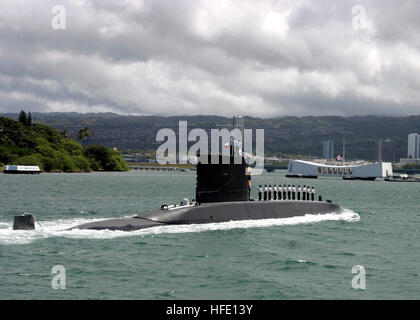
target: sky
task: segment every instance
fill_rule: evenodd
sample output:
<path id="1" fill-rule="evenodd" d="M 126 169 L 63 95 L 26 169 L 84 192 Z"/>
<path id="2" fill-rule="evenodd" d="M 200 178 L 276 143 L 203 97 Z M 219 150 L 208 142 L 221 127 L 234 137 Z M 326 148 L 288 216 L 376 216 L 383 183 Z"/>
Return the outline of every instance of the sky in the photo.
<path id="1" fill-rule="evenodd" d="M 420 114 L 420 0 L 397 1 L 279 0 L 71 0 L 0 0 L 0 112 L 18 112 L 22 109 L 34 112 L 113 112 L 121 114 L 186 115 L 214 115 L 231 116 L 237 114 L 266 118 L 287 116 L 330 115 L 348 116 L 361 115 L 388 115 L 395 116 Z"/>

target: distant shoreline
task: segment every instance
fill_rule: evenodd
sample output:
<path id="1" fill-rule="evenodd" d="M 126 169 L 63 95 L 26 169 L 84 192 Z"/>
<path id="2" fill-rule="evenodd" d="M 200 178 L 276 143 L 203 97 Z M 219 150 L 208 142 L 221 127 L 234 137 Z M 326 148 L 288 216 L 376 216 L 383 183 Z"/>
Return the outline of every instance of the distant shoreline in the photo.
<path id="1" fill-rule="evenodd" d="M 47 173 L 45 174 L 56 173 L 106 173 L 111 172 L 115 173 L 120 172 L 139 171 L 131 167 L 141 167 L 148 168 L 146 167 L 155 168 L 172 168 L 185 169 L 195 171 L 196 167 L 192 164 L 166 164 L 162 165 L 157 163 L 153 163 L 131 162 L 127 162 L 128 166 L 129 166 L 130 170 L 112 171 L 100 170 L 94 171 L 96 170 L 88 171 L 67 171 L 69 172 L 63 171 L 43 171 L 40 173 Z M 2 171 L 4 170 L 4 166 L 0 166 L 0 169 L 1 173 L 5 173 Z M 147 170 L 149 169 L 145 169 L 143 170 Z"/>

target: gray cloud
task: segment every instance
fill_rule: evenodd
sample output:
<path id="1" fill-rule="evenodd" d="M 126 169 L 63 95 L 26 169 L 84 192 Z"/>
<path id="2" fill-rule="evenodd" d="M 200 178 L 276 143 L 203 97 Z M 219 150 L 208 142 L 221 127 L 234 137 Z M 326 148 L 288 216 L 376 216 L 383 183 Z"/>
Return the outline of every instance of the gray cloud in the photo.
<path id="1" fill-rule="evenodd" d="M 51 26 L 51 8 L 58 3 L 54 0 L 47 0 L 35 5 L 33 1 L 2 0 L 0 7 L 0 112 L 16 112 L 22 108 L 33 111 L 116 112 L 126 114 L 215 114 L 228 116 L 238 114 L 265 117 L 292 115 L 358 115 L 375 114 L 386 115 L 419 114 L 420 88 L 420 3 L 416 1 L 305 1 L 236 0 L 224 1 L 196 0 L 127 0 L 123 1 L 97 0 L 60 1 L 66 9 L 66 30 L 54 30 Z M 365 30 L 353 30 L 352 7 L 360 4 L 366 11 Z"/>

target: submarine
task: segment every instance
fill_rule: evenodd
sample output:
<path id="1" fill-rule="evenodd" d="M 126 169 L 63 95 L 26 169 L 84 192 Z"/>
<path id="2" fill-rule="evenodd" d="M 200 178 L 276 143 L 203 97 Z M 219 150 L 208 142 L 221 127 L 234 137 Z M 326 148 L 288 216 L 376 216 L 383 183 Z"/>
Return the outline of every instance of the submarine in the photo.
<path id="1" fill-rule="evenodd" d="M 242 151 L 242 146 L 237 147 L 236 140 L 231 137 L 228 154 L 208 154 L 198 155 L 195 200 L 184 199 L 180 204 L 169 205 L 163 204 L 160 208 L 153 211 L 128 218 L 107 219 L 79 225 L 68 229 L 93 230 L 112 230 L 131 231 L 148 228 L 169 225 L 202 224 L 246 220 L 286 218 L 299 216 L 332 213 L 337 213 L 341 212 L 341 207 L 329 200 L 323 201 L 321 195 L 317 201 L 303 200 L 269 200 L 259 201 L 250 198 L 250 177 L 249 173 L 252 169 Z M 33 219 L 28 216 L 15 216 L 14 230 L 34 229 Z M 234 118 L 234 127 L 238 121 Z M 243 121 L 240 128 L 243 133 Z"/>
<path id="2" fill-rule="evenodd" d="M 196 197 L 194 201 L 184 199 L 180 204 L 172 205 L 162 205 L 159 209 L 129 218 L 123 218 L 111 219 L 83 224 L 72 228 L 73 229 L 113 230 L 132 231 L 152 227 L 170 225 L 214 223 L 243 220 L 285 218 L 315 214 L 339 213 L 342 207 L 328 200 L 324 202 L 320 196 L 319 201 L 290 200 L 276 200 L 258 201 L 251 199 L 248 184 L 249 177 L 246 173 L 249 167 L 243 156 L 242 163 L 236 164 L 232 155 L 227 159 L 222 158 L 227 156 L 219 155 L 218 165 L 209 160 L 215 155 L 209 155 L 205 165 L 199 161 L 197 165 L 196 186 Z M 228 164 L 222 160 L 229 160 Z"/>

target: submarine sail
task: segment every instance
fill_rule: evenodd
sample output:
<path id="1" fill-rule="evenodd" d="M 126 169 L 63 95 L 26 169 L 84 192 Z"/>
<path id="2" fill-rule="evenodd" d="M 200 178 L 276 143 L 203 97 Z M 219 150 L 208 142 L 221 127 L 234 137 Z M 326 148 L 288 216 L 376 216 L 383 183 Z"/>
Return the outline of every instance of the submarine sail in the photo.
<path id="1" fill-rule="evenodd" d="M 207 163 L 198 162 L 197 167 L 196 190 L 196 202 L 201 203 L 228 202 L 235 201 L 249 201 L 248 180 L 248 176 L 245 174 L 248 167 L 243 157 L 241 157 L 241 163 L 235 165 L 235 156 L 224 156 L 220 155 L 216 156 L 208 155 L 204 155 L 207 159 Z M 218 164 L 213 163 L 218 156 Z"/>

